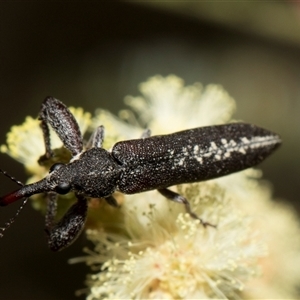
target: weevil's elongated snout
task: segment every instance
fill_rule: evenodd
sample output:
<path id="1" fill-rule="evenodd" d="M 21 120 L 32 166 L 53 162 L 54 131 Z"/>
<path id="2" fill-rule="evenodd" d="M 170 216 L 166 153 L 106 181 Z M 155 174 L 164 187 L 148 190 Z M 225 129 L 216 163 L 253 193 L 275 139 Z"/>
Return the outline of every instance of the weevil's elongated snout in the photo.
<path id="1" fill-rule="evenodd" d="M 6 195 L 2 197 L 0 197 L 0 206 L 5 206 L 23 198 L 32 196 L 32 195 L 44 192 L 50 191 L 49 186 L 47 183 L 46 179 L 42 179 L 42 180 L 32 184 L 25 185 L 19 189 Z"/>

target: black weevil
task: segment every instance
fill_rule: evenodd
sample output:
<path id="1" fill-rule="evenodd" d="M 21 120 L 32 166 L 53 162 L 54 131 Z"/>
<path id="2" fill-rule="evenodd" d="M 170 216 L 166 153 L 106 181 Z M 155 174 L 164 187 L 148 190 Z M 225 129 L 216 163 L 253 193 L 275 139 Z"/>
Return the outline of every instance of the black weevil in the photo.
<path id="1" fill-rule="evenodd" d="M 166 135 L 150 136 L 150 131 L 145 131 L 142 138 L 118 142 L 113 147 L 110 153 L 102 147 L 104 132 L 103 125 L 97 128 L 83 151 L 83 139 L 78 125 L 74 117 L 65 105 L 60 101 L 52 97 L 47 97 L 42 104 L 39 116 L 44 137 L 46 152 L 44 157 L 49 158 L 53 155 L 50 143 L 49 125 L 55 130 L 65 146 L 72 154 L 72 158 L 68 164 L 56 163 L 51 167 L 48 175 L 43 179 L 32 184 L 24 185 L 3 171 L 3 173 L 23 187 L 0 198 L 0 205 L 4 206 L 23 198 L 23 204 L 12 219 L 7 222 L 1 233 L 10 226 L 31 195 L 49 192 L 46 217 L 46 229 L 49 247 L 54 251 L 60 250 L 70 245 L 78 236 L 84 227 L 87 211 L 87 197 L 104 198 L 110 204 L 117 207 L 117 203 L 112 194 L 117 191 L 127 194 L 132 194 L 156 189 L 164 196 L 170 200 L 184 204 L 186 211 L 194 218 L 199 219 L 204 226 L 211 224 L 202 221 L 196 214 L 191 211 L 189 201 L 182 196 L 168 189 L 168 187 L 179 184 L 202 181 L 219 177 L 255 166 L 272 153 L 282 142 L 277 134 L 250 124 L 236 123 L 203 127 L 186 130 Z M 72 206 L 58 223 L 54 225 L 54 219 L 56 212 L 56 194 L 65 194 L 74 190 L 78 201 Z"/>

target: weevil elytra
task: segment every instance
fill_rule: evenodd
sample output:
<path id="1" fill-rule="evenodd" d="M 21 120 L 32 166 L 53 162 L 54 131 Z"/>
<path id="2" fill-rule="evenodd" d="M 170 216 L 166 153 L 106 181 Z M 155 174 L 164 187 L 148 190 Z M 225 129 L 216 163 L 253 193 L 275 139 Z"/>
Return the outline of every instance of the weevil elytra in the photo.
<path id="1" fill-rule="evenodd" d="M 78 125 L 74 117 L 65 105 L 60 101 L 52 97 L 47 97 L 42 104 L 39 116 L 44 137 L 46 152 L 44 157 L 49 158 L 53 155 L 50 142 L 49 125 L 55 130 L 65 147 L 71 152 L 72 158 L 68 164 L 56 163 L 51 167 L 48 175 L 43 179 L 32 184 L 23 185 L 12 177 L 10 177 L 22 187 L 0 198 L 0 205 L 5 206 L 19 199 L 25 199 L 17 215 L 29 197 L 38 193 L 48 193 L 48 200 L 45 224 L 49 247 L 54 251 L 60 250 L 70 245 L 78 236 L 82 230 L 85 222 L 87 210 L 87 201 L 89 197 L 105 199 L 110 204 L 116 207 L 117 203 L 112 194 L 117 191 L 127 194 L 138 193 L 155 189 L 170 200 L 184 204 L 186 210 L 192 217 L 200 220 L 203 225 L 211 225 L 202 221 L 196 214 L 191 211 L 188 200 L 182 196 L 168 189 L 168 187 L 179 184 L 197 182 L 215 178 L 243 170 L 256 165 L 261 162 L 275 150 L 281 143 L 280 137 L 276 134 L 262 128 L 247 123 L 235 123 L 190 129 L 166 135 L 150 136 L 150 131 L 145 131 L 142 138 L 118 142 L 113 147 L 110 152 L 102 148 L 102 144 L 104 137 L 104 130 L 103 126 L 98 127 L 83 150 L 83 139 Z M 54 219 L 56 212 L 56 194 L 65 194 L 73 190 L 78 200 L 66 213 L 58 223 L 54 225 Z M 12 218 L 1 231 L 3 231 L 11 225 L 15 218 Z"/>

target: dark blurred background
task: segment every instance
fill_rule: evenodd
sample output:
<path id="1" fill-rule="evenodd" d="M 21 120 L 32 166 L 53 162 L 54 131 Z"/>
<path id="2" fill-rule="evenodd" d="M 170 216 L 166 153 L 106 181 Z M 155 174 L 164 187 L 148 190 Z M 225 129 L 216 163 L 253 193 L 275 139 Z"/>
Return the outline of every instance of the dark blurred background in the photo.
<path id="1" fill-rule="evenodd" d="M 137 85 L 151 76 L 173 74 L 182 77 L 188 85 L 200 80 L 203 84 L 214 83 L 221 84 L 237 102 L 238 111 L 235 117 L 270 129 L 281 134 L 284 141 L 283 148 L 261 165 L 266 178 L 272 181 L 276 198 L 285 199 L 300 213 L 299 188 L 300 166 L 299 158 L 300 146 L 300 4 L 284 2 L 174 2 L 100 2 L 77 1 L 30 2 L 0 1 L 0 93 L 1 104 L 0 131 L 0 144 L 5 143 L 7 133 L 12 125 L 22 123 L 27 115 L 36 116 L 42 100 L 49 95 L 55 96 L 68 105 L 81 106 L 92 113 L 98 106 L 115 112 L 124 107 L 123 101 L 124 95 L 138 95 Z M 68 258 L 82 255 L 82 248 L 86 243 L 83 238 L 61 253 L 51 253 L 46 246 L 43 229 L 43 216 L 28 206 L 0 242 L 0 299 L 53 299 L 57 300 L 74 299 L 74 291 L 83 287 L 87 269 L 83 264 L 67 265 Z M 27 178 L 22 166 L 5 155 L 0 153 L 0 167 L 24 182 Z M 0 193 L 4 194 L 17 187 L 2 175 L 0 179 Z M 17 205 L 1 209 L 0 219 L 2 224 L 15 212 Z"/>

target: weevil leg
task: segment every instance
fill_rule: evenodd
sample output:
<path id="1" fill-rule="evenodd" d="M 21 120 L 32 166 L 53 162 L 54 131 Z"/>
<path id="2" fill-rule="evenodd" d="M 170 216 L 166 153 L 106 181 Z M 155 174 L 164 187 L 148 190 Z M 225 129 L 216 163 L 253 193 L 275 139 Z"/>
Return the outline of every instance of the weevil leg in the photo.
<path id="1" fill-rule="evenodd" d="M 149 129 L 145 129 L 143 133 L 142 134 L 141 138 L 144 139 L 142 138 L 147 138 L 151 136 L 151 130 Z"/>
<path id="2" fill-rule="evenodd" d="M 53 251 L 59 251 L 67 247 L 74 242 L 79 235 L 82 231 L 86 220 L 87 210 L 87 199 L 82 196 L 77 195 L 78 201 L 70 207 L 66 213 L 58 223 L 46 229 L 46 233 L 48 237 L 48 244 L 49 248 Z M 46 222 L 50 223 L 52 216 L 48 216 L 48 220 Z M 50 210 L 55 210 L 53 203 L 52 202 Z"/>
<path id="3" fill-rule="evenodd" d="M 49 125 L 53 128 L 63 143 L 66 148 L 70 151 L 73 157 L 81 153 L 83 149 L 83 145 L 82 136 L 77 122 L 74 117 L 66 106 L 60 101 L 52 97 L 47 97 L 43 102 L 40 110 L 39 117 L 41 121 L 41 125 L 44 137 L 46 153 L 43 157 L 50 158 L 53 154 L 51 149 L 50 136 Z"/>
<path id="4" fill-rule="evenodd" d="M 57 194 L 53 192 L 49 192 L 47 196 L 47 207 L 45 217 L 45 230 L 48 235 L 51 231 L 53 226 L 54 226 L 54 222 L 57 211 Z"/>
<path id="5" fill-rule="evenodd" d="M 108 204 L 114 207 L 119 207 L 119 205 L 116 199 L 111 195 L 105 198 L 105 199 Z"/>
<path id="6" fill-rule="evenodd" d="M 44 120 L 42 120 L 40 126 L 41 127 L 44 139 L 45 149 L 45 154 L 39 159 L 42 160 L 46 160 L 52 157 L 53 156 L 53 152 L 51 148 L 50 136 L 50 132 L 49 128 L 47 124 Z"/>
<path id="7" fill-rule="evenodd" d="M 103 144 L 105 130 L 103 125 L 102 125 L 98 127 L 97 127 L 93 133 L 92 134 L 89 140 L 86 145 L 86 148 L 89 149 L 94 147 L 97 148 L 102 148 L 102 144 Z"/>
<path id="8" fill-rule="evenodd" d="M 158 189 L 159 194 L 160 193 L 169 200 L 179 203 L 182 203 L 185 207 L 186 212 L 193 218 L 199 220 L 204 227 L 208 226 L 215 227 L 217 227 L 216 226 L 204 221 L 199 217 L 198 217 L 196 213 L 193 212 L 187 199 L 181 195 L 166 188 L 162 188 L 164 189 Z"/>

